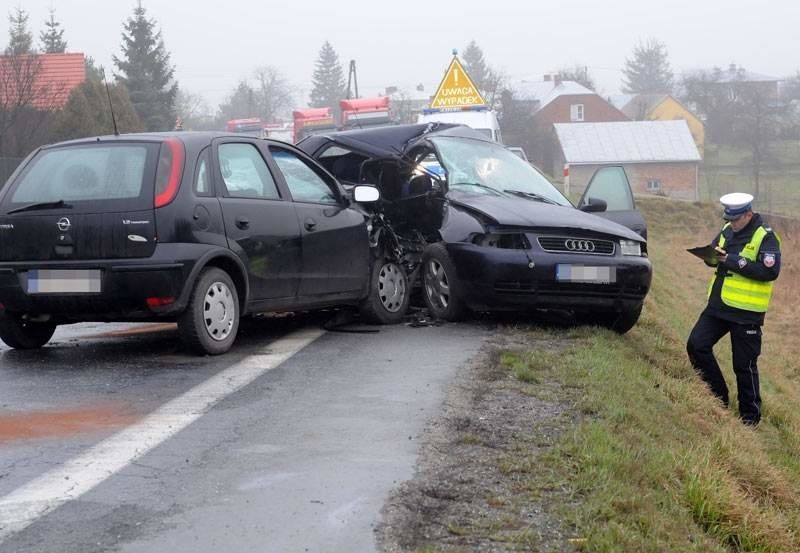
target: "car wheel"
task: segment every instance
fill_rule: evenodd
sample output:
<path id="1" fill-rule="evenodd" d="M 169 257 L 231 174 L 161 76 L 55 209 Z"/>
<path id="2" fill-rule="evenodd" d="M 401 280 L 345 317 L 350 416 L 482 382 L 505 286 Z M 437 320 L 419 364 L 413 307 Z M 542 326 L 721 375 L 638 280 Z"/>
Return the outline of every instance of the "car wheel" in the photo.
<path id="1" fill-rule="evenodd" d="M 614 312 L 606 312 L 590 315 L 583 318 L 587 323 L 599 325 L 614 331 L 620 334 L 625 334 L 635 326 L 641 314 L 642 308 L 642 304 L 638 304 L 637 306 L 623 309 L 622 311 Z"/>
<path id="2" fill-rule="evenodd" d="M 393 261 L 382 257 L 375 260 L 373 264 L 370 279 L 370 287 L 369 294 L 360 307 L 361 316 L 367 321 L 376 324 L 394 324 L 400 322 L 407 312 L 410 299 L 410 292 L 407 275 L 401 266 Z"/>
<path id="3" fill-rule="evenodd" d="M 0 339 L 11 348 L 24 350 L 41 348 L 50 340 L 54 333 L 57 325 L 49 322 L 37 322 L 27 321 L 21 318 L 8 316 L 0 321 Z"/>
<path id="4" fill-rule="evenodd" d="M 425 301 L 432 314 L 437 318 L 453 321 L 461 320 L 466 314 L 468 310 L 460 296 L 460 284 L 457 278 L 455 267 L 444 245 L 440 243 L 428 245 L 422 256 L 423 270 L 422 276 Z"/>
<path id="5" fill-rule="evenodd" d="M 230 349 L 237 335 L 239 324 L 239 303 L 236 287 L 227 273 L 217 268 L 206 268 L 201 272 L 192 292 L 186 309 L 178 321 L 179 330 L 185 343 L 193 350 L 201 354 L 215 355 L 224 353 Z"/>

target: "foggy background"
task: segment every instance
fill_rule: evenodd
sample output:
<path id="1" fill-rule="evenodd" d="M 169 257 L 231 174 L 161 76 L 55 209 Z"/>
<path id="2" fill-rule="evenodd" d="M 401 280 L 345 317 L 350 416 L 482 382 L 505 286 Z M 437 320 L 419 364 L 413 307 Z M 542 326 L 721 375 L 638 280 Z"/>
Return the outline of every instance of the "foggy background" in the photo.
<path id="1" fill-rule="evenodd" d="M 256 66 L 271 65 L 280 70 L 297 90 L 297 106 L 307 104 L 314 64 L 324 40 L 330 41 L 345 68 L 351 58 L 357 62 L 360 93 L 368 96 L 380 93 L 388 86 L 411 87 L 421 83 L 432 95 L 449 61 L 452 47 L 462 50 L 473 38 L 482 49 L 488 64 L 507 73 L 510 82 L 541 79 L 543 74 L 576 63 L 587 66 L 601 95 L 615 94 L 620 91 L 623 64 L 638 41 L 652 37 L 664 42 L 676 77 L 683 70 L 735 63 L 757 73 L 780 77 L 794 74 L 800 65 L 799 1 L 666 0 L 656 3 L 637 0 L 486 3 L 467 0 L 460 2 L 368 2 L 364 0 L 312 2 L 258 2 L 247 0 L 234 2 L 143 0 L 143 5 L 160 28 L 181 88 L 200 94 L 213 106 L 220 103 L 240 79 L 249 77 Z M 111 73 L 113 54 L 119 55 L 123 22 L 131 15 L 135 1 L 29 0 L 23 2 L 0 2 L 0 12 L 5 16 L 18 5 L 30 14 L 29 26 L 36 38 L 52 7 L 64 30 L 69 52 L 84 52 Z M 8 43 L 8 24 L 0 24 L 0 44 Z"/>

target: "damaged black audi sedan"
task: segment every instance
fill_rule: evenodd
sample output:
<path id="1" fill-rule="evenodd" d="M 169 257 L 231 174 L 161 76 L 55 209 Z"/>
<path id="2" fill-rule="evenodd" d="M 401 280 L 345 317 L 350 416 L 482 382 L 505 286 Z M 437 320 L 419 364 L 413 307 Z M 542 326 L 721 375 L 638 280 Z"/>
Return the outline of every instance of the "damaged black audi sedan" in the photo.
<path id="1" fill-rule="evenodd" d="M 373 242 L 382 241 L 411 282 L 419 275 L 427 305 L 436 317 L 457 321 L 470 311 L 553 309 L 570 311 L 580 320 L 603 325 L 624 333 L 638 321 L 653 273 L 642 234 L 597 215 L 624 195 L 633 199 L 626 179 L 622 189 L 611 183 L 593 188 L 609 196 L 585 198 L 578 210 L 540 172 L 501 145 L 462 125 L 405 125 L 313 135 L 297 145 L 345 184 L 370 183 L 381 189 L 381 201 L 367 208 L 374 211 L 382 227 L 372 234 Z"/>

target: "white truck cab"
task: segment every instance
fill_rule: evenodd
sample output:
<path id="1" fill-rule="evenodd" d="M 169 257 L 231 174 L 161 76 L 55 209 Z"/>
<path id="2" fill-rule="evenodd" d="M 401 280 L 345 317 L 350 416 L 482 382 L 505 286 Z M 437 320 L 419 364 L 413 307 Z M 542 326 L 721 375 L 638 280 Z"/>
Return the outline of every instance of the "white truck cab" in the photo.
<path id="1" fill-rule="evenodd" d="M 502 137 L 497 117 L 495 111 L 484 108 L 473 108 L 454 111 L 445 111 L 430 109 L 425 109 L 418 117 L 417 123 L 437 122 L 459 124 L 463 124 L 472 128 L 484 134 L 494 141 L 502 144 Z"/>

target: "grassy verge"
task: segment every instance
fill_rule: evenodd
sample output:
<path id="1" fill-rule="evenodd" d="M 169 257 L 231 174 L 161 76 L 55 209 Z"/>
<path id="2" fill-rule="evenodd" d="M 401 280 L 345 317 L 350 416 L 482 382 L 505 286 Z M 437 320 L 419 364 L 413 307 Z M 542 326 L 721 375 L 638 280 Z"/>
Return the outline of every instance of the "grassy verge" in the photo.
<path id="1" fill-rule="evenodd" d="M 755 431 L 738 423 L 735 404 L 727 411 L 708 394 L 686 360 L 685 339 L 703 305 L 709 270 L 683 250 L 711 239 L 719 224 L 712 207 L 659 200 L 640 202 L 650 225 L 650 253 L 655 269 L 653 286 L 639 325 L 625 337 L 592 327 L 575 331 L 567 348 L 543 363 L 536 351 L 507 351 L 500 362 L 523 383 L 556 381 L 573 392 L 573 399 L 585 418 L 535 461 L 538 470 L 523 471 L 526 492 L 532 500 L 541 496 L 560 497 L 560 515 L 575 529 L 572 545 L 586 551 L 728 551 L 783 552 L 800 550 L 800 401 L 796 305 L 795 290 L 800 281 L 793 238 L 800 235 L 797 225 L 783 227 L 784 265 L 767 322 L 760 366 L 765 407 L 762 425 Z M 512 455 L 499 460 L 501 472 L 525 466 L 525 455 Z M 730 366 L 729 343 L 724 339 L 717 350 L 722 365 Z M 730 387 L 736 389 L 732 371 L 725 371 Z"/>

